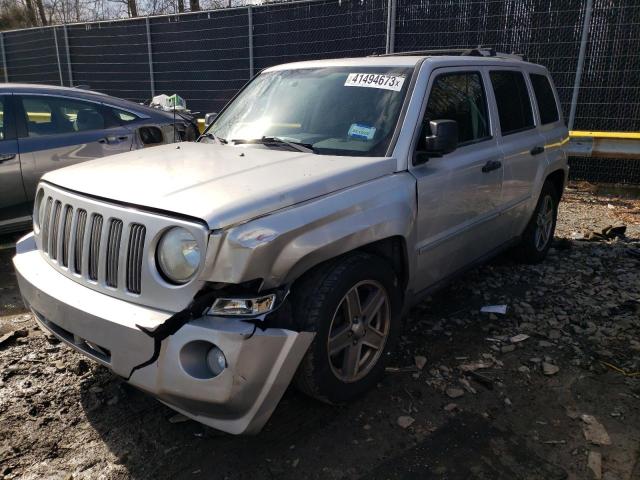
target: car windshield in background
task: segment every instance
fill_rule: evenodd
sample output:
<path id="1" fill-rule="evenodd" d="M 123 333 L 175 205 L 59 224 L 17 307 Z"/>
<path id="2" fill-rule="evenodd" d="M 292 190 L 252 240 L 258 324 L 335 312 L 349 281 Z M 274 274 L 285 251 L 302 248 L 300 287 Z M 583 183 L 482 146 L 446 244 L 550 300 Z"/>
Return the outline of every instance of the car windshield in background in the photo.
<path id="1" fill-rule="evenodd" d="M 259 142 L 278 147 L 286 145 L 283 141 L 306 146 L 319 154 L 358 156 L 383 156 L 391 140 L 410 81 L 413 69 L 394 67 L 365 68 L 356 66 L 349 67 L 294 69 L 268 72 L 262 74 L 252 81 L 217 119 L 208 130 L 209 137 L 214 137 L 232 144 Z"/>

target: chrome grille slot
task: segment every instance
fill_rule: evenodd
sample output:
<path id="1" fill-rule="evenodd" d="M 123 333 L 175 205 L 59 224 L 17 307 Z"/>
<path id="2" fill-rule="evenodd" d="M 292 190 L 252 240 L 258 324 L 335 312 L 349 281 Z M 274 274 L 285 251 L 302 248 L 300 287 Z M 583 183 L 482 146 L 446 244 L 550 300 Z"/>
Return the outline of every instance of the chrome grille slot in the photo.
<path id="1" fill-rule="evenodd" d="M 109 231 L 107 239 L 106 262 L 106 284 L 110 287 L 117 288 L 118 264 L 121 239 L 122 234 L 123 222 L 118 219 L 113 219 L 110 223 Z"/>
<path id="2" fill-rule="evenodd" d="M 56 201 L 54 205 L 51 223 L 50 243 L 49 254 L 51 259 L 56 260 L 58 256 L 58 238 L 59 228 L 60 216 L 62 205 L 60 201 Z"/>
<path id="3" fill-rule="evenodd" d="M 64 267 L 68 267 L 69 253 L 69 248 L 71 233 L 71 227 L 73 216 L 73 209 L 70 205 L 66 205 L 64 212 L 62 239 L 62 264 Z"/>
<path id="4" fill-rule="evenodd" d="M 100 242 L 102 230 L 103 219 L 102 215 L 95 214 L 92 219 L 89 248 L 89 260 L 88 264 L 89 274 L 89 278 L 94 281 L 97 281 L 98 275 L 99 256 Z"/>
<path id="5" fill-rule="evenodd" d="M 51 197 L 48 197 L 46 204 L 44 215 L 42 219 L 41 236 L 41 243 L 43 251 L 48 254 L 49 250 L 48 249 L 49 234 L 50 222 L 50 217 L 52 208 L 53 200 Z"/>
<path id="6" fill-rule="evenodd" d="M 141 293 L 141 275 L 144 243 L 146 232 L 145 226 L 138 224 L 131 224 L 130 231 L 127 258 L 127 290 L 132 293 L 139 294 Z"/>
<path id="7" fill-rule="evenodd" d="M 77 223 L 75 232 L 74 265 L 74 271 L 79 274 L 83 273 L 82 272 L 82 265 L 83 245 L 86 225 L 87 217 L 87 212 L 83 209 L 79 209 L 77 212 Z"/>

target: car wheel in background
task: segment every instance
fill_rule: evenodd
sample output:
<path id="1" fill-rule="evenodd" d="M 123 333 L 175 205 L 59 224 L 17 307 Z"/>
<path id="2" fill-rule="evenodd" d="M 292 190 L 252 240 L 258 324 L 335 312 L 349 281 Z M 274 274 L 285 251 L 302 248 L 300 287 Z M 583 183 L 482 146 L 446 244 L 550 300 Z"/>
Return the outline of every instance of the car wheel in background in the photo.
<path id="1" fill-rule="evenodd" d="M 534 264 L 543 261 L 547 254 L 551 246 L 553 241 L 557 217 L 559 199 L 560 195 L 553 183 L 548 180 L 544 183 L 536 208 L 521 238 L 521 242 L 516 249 L 517 258 L 526 263 Z"/>

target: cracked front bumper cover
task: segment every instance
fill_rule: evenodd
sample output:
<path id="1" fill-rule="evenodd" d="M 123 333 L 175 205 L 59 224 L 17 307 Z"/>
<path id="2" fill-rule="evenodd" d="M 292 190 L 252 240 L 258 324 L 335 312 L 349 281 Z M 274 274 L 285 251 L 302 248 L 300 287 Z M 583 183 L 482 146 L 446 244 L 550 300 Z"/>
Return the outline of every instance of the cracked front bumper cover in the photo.
<path id="1" fill-rule="evenodd" d="M 258 432 L 273 412 L 313 338 L 313 333 L 274 328 L 262 330 L 249 323 L 233 319 L 206 316 L 191 321 L 163 341 L 160 356 L 155 363 L 135 371 L 129 382 L 189 417 L 217 429 L 235 434 Z M 134 366 L 144 363 L 153 353 L 153 339 L 137 328 L 136 324 L 152 330 L 170 317 L 170 313 L 126 302 L 89 289 L 60 274 L 43 259 L 30 234 L 19 241 L 14 262 L 20 289 L 26 304 L 33 312 L 40 326 L 83 354 L 108 367 L 120 376 L 127 377 Z M 224 352 L 228 366 L 219 376 L 209 377 L 195 373 L 188 368 L 189 363 L 200 360 L 191 358 L 197 350 L 189 347 L 202 341 L 215 345 Z"/>

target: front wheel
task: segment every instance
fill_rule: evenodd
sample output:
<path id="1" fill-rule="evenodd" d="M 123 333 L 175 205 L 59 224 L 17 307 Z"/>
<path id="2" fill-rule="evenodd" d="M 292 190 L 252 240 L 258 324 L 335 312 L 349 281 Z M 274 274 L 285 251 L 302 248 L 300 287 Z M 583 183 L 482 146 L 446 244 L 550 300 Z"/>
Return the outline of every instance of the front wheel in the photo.
<path id="1" fill-rule="evenodd" d="M 306 329 L 315 331 L 316 335 L 296 374 L 295 383 L 300 390 L 313 397 L 329 403 L 342 403 L 352 399 L 374 386 L 383 374 L 385 355 L 389 351 L 395 332 L 400 301 L 394 271 L 384 260 L 367 254 L 357 253 L 322 268 L 301 282 L 292 294 L 296 316 L 304 321 Z"/>
<path id="2" fill-rule="evenodd" d="M 553 239 L 556 225 L 559 199 L 560 196 L 552 182 L 547 180 L 544 184 L 535 210 L 522 236 L 520 245 L 517 247 L 516 252 L 521 261 L 534 264 L 543 261 L 547 254 L 551 246 Z"/>

